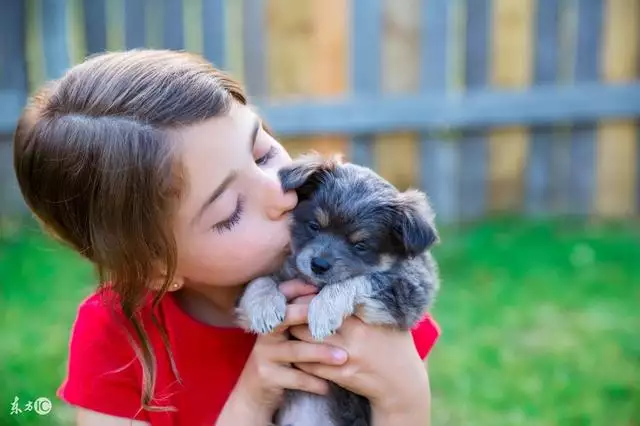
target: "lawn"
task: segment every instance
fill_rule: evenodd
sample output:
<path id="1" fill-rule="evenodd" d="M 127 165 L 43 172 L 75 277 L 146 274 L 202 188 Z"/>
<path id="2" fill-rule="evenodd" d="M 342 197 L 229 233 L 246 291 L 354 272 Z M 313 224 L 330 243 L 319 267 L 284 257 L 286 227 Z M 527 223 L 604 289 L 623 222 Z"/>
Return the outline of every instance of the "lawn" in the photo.
<path id="1" fill-rule="evenodd" d="M 505 218 L 463 228 L 442 230 L 442 243 L 436 250 L 444 283 L 434 311 L 443 333 L 429 360 L 433 397 L 433 425 L 444 425 L 528 425 L 576 425 L 623 426 L 640 425 L 640 263 L 640 228 L 635 224 L 612 224 L 588 225 L 576 222 L 546 221 L 532 222 Z M 33 230 L 5 225 L 0 243 L 0 325 L 3 343 L 0 347 L 0 425 L 70 425 L 70 412 L 55 396 L 55 390 L 63 378 L 68 334 L 78 301 L 88 293 L 94 283 L 91 268 L 73 254 Z M 12 400 L 18 396 L 21 405 L 44 395 L 53 401 L 52 413 L 41 417 L 32 411 L 16 415 L 10 413 Z"/>

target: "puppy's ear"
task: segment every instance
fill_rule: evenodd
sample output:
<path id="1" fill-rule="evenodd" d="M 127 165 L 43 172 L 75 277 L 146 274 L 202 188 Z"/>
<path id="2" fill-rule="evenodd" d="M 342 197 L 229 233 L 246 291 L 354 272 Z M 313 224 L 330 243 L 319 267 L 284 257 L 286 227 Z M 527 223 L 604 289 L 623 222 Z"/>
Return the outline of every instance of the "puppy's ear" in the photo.
<path id="1" fill-rule="evenodd" d="M 316 153 L 311 153 L 299 157 L 290 165 L 283 168 L 279 171 L 279 177 L 284 191 L 295 190 L 300 200 L 307 198 L 322 183 L 323 179 L 327 174 L 333 172 L 340 162 L 339 157 L 331 158 L 325 158 Z"/>
<path id="2" fill-rule="evenodd" d="M 423 252 L 439 241 L 439 236 L 435 226 L 435 215 L 430 205 L 426 196 L 423 192 L 412 189 L 399 194 L 399 195 L 393 207 L 393 219 L 392 227 L 394 236 L 397 240 L 399 246 L 408 256 L 415 256 Z"/>

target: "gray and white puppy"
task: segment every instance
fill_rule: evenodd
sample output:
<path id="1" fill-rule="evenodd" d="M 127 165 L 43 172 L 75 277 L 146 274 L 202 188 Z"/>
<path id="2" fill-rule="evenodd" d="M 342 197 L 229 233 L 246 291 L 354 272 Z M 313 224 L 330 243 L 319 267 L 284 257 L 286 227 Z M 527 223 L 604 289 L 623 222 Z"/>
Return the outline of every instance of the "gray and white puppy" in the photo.
<path id="1" fill-rule="evenodd" d="M 424 193 L 413 189 L 402 192 L 368 168 L 315 155 L 305 155 L 279 172 L 283 190 L 296 190 L 300 202 L 292 212 L 291 233 L 291 253 L 281 271 L 271 276 L 257 278 L 248 284 L 237 306 L 239 322 L 244 328 L 258 334 L 270 332 L 284 320 L 287 300 L 277 287 L 280 282 L 295 278 L 300 278 L 317 286 L 320 290 L 310 303 L 308 320 L 311 336 L 320 341 L 334 333 L 348 316 L 356 315 L 366 323 L 384 325 L 406 330 L 416 325 L 430 307 L 439 286 L 437 264 L 428 250 L 439 238 L 434 223 L 434 214 Z M 370 424 L 370 406 L 368 400 L 332 383 L 330 393 L 324 396 L 298 391 L 288 391 L 275 419 L 279 426 L 365 426 Z"/>

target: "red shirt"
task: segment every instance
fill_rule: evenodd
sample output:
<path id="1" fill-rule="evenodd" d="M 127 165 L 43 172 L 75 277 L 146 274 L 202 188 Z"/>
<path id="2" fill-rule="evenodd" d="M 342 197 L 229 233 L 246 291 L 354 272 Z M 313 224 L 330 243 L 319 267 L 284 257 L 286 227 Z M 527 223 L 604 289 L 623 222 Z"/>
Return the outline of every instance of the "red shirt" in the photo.
<path id="1" fill-rule="evenodd" d="M 157 380 L 152 405 L 174 406 L 178 411 L 154 412 L 141 410 L 142 370 L 124 330 L 112 312 L 103 293 L 94 293 L 81 303 L 71 334 L 67 377 L 56 394 L 67 403 L 110 415 L 147 421 L 154 426 L 212 426 L 234 386 L 250 353 L 256 337 L 238 328 L 222 328 L 206 325 L 187 315 L 179 306 L 170 292 L 163 298 L 156 311 L 159 322 L 164 326 L 182 383 L 178 383 L 172 371 L 168 355 L 164 348 L 160 333 L 152 324 L 150 303 L 143 308 L 141 318 L 157 360 Z M 413 330 L 414 341 L 421 358 L 425 358 L 439 336 L 439 328 L 429 316 Z"/>

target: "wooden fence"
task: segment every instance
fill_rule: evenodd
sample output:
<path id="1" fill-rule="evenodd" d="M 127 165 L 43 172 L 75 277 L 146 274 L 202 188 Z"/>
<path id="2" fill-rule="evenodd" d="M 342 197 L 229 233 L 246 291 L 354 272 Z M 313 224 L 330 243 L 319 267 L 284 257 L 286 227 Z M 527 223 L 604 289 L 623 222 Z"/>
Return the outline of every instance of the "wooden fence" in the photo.
<path id="1" fill-rule="evenodd" d="M 28 93 L 45 79 L 54 78 L 89 53 L 145 46 L 185 49 L 203 54 L 217 66 L 227 69 L 244 82 L 253 101 L 293 154 L 310 149 L 345 152 L 352 161 L 371 166 L 400 187 L 419 186 L 429 193 L 443 222 L 477 218 L 495 212 L 621 216 L 637 215 L 640 205 L 640 153 L 637 123 L 640 112 L 639 56 L 640 46 L 640 0 L 108 0 L 28 0 L 5 3 L 0 19 L 0 184 L 0 212 L 13 212 L 23 206 L 13 183 L 10 138 L 16 119 Z"/>

